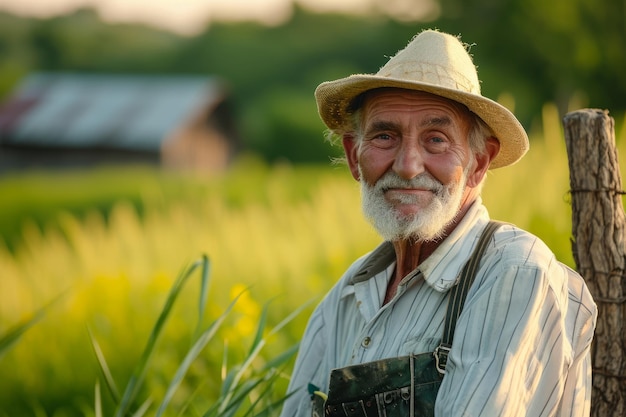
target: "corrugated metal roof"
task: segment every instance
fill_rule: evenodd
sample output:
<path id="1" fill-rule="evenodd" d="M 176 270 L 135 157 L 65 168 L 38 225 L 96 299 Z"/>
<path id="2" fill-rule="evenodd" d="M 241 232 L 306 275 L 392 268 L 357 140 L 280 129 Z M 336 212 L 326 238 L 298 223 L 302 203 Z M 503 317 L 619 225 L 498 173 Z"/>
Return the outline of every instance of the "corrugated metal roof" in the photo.
<path id="1" fill-rule="evenodd" d="M 151 76 L 66 73 L 36 73 L 26 78 L 6 103 L 0 107 L 0 139 L 3 144 L 23 146 L 119 148 L 133 150 L 158 150 L 161 143 L 173 130 L 181 126 L 191 117 L 214 102 L 222 99 L 221 84 L 215 78 L 191 76 Z"/>

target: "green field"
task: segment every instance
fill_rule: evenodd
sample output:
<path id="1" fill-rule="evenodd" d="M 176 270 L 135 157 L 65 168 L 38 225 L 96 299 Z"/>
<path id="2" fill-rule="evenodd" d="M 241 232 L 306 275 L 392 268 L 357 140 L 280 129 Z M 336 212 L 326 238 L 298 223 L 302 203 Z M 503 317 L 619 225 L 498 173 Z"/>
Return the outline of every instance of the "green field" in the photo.
<path id="1" fill-rule="evenodd" d="M 6 335 L 55 298 L 62 295 L 16 343 L 0 349 L 0 416 L 59 416 L 97 415 L 97 380 L 101 390 L 103 415 L 113 415 L 114 402 L 100 371 L 89 333 L 97 340 L 120 392 L 141 362 L 142 352 L 172 286 L 185 266 L 207 254 L 210 262 L 210 287 L 205 307 L 199 308 L 201 274 L 194 274 L 181 292 L 157 343 L 132 410 L 150 400 L 147 415 L 154 415 L 178 367 L 196 338 L 199 315 L 206 325 L 217 319 L 237 295 L 243 292 L 221 328 L 192 363 L 164 415 L 204 415 L 218 399 L 224 375 L 247 359 L 266 305 L 268 330 L 302 306 L 304 311 L 275 334 L 265 330 L 267 344 L 242 378 L 248 378 L 298 341 L 312 307 L 354 259 L 374 247 L 380 240 L 360 215 L 358 187 L 343 166 L 318 167 L 281 165 L 270 167 L 246 157 L 219 179 L 168 173 L 140 167 L 123 169 L 102 168 L 78 172 L 42 172 L 0 177 L 0 230 L 5 244 L 0 244 L 0 336 Z M 546 106 L 541 134 L 531 135 L 531 151 L 518 165 L 490 172 L 483 198 L 493 218 L 512 222 L 537 234 L 552 247 L 559 258 L 572 266 L 568 170 L 565 148 L 553 108 Z M 265 393 L 262 383 L 245 399 L 251 404 L 258 398 L 281 399 L 292 362 L 287 362 Z"/>

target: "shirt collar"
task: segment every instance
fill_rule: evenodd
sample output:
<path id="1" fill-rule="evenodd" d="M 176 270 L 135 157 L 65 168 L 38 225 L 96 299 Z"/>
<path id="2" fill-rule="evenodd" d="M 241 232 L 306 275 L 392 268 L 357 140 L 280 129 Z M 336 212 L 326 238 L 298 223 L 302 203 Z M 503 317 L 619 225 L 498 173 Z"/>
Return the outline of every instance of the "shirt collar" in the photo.
<path id="1" fill-rule="evenodd" d="M 422 262 L 418 268 L 421 272 L 426 282 L 437 291 L 444 292 L 454 285 L 463 266 L 470 256 L 477 240 L 479 239 L 481 232 L 489 220 L 488 212 L 480 197 L 472 204 L 463 218 L 455 228 L 428 258 Z"/>
<path id="2" fill-rule="evenodd" d="M 468 259 L 481 231 L 489 220 L 489 216 L 486 207 L 482 204 L 482 200 L 479 196 L 453 231 L 418 268 L 428 285 L 438 291 L 443 292 L 447 291 L 456 281 L 463 265 Z M 393 246 L 390 242 L 382 242 L 365 260 L 351 280 L 351 284 L 364 281 L 382 272 L 395 261 L 395 254 Z"/>

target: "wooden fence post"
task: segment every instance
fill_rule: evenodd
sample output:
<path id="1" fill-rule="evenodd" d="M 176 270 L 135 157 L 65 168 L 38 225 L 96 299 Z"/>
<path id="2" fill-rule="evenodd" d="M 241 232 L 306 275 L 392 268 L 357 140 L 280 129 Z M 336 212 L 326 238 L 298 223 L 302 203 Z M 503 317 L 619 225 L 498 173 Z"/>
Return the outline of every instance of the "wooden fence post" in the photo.
<path id="1" fill-rule="evenodd" d="M 624 273 L 626 266 L 625 214 L 621 198 L 623 194 L 617 151 L 615 144 L 614 121 L 605 110 L 584 109 L 566 114 L 563 120 L 570 174 L 573 237 L 572 248 L 577 270 L 584 278 L 598 306 L 598 321 L 594 341 L 592 345 L 593 382 L 591 417 L 626 416 L 626 278 Z"/>

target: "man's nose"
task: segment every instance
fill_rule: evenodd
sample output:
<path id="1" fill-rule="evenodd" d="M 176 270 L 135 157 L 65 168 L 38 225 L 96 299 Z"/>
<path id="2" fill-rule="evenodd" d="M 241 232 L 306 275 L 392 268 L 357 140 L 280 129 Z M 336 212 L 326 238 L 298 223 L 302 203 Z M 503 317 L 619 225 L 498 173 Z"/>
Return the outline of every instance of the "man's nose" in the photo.
<path id="1" fill-rule="evenodd" d="M 424 161 L 422 153 L 417 144 L 409 143 L 404 142 L 398 150 L 393 163 L 393 171 L 402 178 L 407 179 L 411 179 L 424 172 Z"/>

